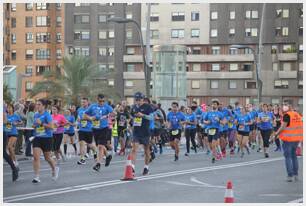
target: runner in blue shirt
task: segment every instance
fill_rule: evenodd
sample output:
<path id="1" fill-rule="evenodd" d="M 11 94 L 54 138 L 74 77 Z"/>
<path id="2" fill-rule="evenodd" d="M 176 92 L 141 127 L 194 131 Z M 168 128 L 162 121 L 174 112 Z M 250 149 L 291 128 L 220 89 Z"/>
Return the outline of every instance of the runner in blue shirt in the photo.
<path id="1" fill-rule="evenodd" d="M 197 120 L 196 132 L 197 140 L 197 147 L 201 147 L 200 146 L 204 149 L 204 145 L 203 142 L 204 142 L 203 138 L 204 138 L 202 133 L 202 127 L 198 124 L 200 124 L 200 122 L 202 115 L 202 110 L 201 106 L 198 106 L 198 103 L 196 101 L 192 101 L 191 108 L 194 113 L 195 113 Z M 194 149 L 193 147 L 192 149 Z"/>
<path id="2" fill-rule="evenodd" d="M 206 105 L 205 106 L 201 108 L 203 109 L 200 121 L 200 125 L 202 129 L 201 128 L 202 133 L 202 137 L 204 137 L 199 141 L 202 141 L 203 146 L 203 150 L 205 146 L 207 150 L 206 154 L 209 155 L 211 151 L 210 152 L 210 148 L 208 138 L 207 128 L 207 124 L 204 123 L 204 121 L 208 112 L 206 111 L 208 111 Z"/>
<path id="3" fill-rule="evenodd" d="M 97 97 L 97 103 L 91 104 L 87 109 L 85 112 L 85 119 L 93 121 L 92 122 L 92 126 L 93 134 L 95 141 L 98 146 L 98 151 L 99 151 L 97 159 L 96 164 L 93 168 L 96 172 L 100 170 L 102 160 L 104 155 L 106 156 L 105 164 L 106 168 L 110 164 L 112 157 L 111 153 L 107 155 L 108 152 L 106 147 L 108 138 L 109 123 L 108 122 L 108 115 L 113 112 L 113 108 L 105 102 L 105 98 L 103 94 L 98 94 Z"/>
<path id="4" fill-rule="evenodd" d="M 250 126 L 251 124 L 252 126 L 253 122 L 249 114 L 245 111 L 248 109 L 244 107 L 240 107 L 240 114 L 238 114 L 236 122 L 237 124 L 238 135 L 237 136 L 238 143 L 240 147 L 241 154 L 241 158 L 243 158 L 244 154 L 244 148 L 246 148 L 248 153 L 249 154 L 250 154 L 249 149 L 247 144 L 249 140 Z"/>
<path id="5" fill-rule="evenodd" d="M 268 152 L 270 136 L 271 136 L 273 127 L 273 115 L 272 113 L 268 111 L 268 106 L 267 104 L 263 104 L 263 110 L 262 112 L 258 114 L 258 122 L 260 125 L 260 130 L 263 142 L 265 158 L 268 158 L 269 156 Z"/>
<path id="6" fill-rule="evenodd" d="M 79 129 L 78 134 L 79 138 L 80 152 L 80 159 L 77 163 L 77 164 L 82 165 L 86 164 L 85 156 L 86 152 L 85 144 L 93 151 L 94 155 L 94 159 L 97 159 L 97 149 L 93 142 L 92 125 L 92 121 L 87 119 L 85 116 L 85 111 L 88 109 L 89 105 L 88 98 L 83 97 L 81 100 L 81 106 L 77 111 L 77 125 Z"/>
<path id="7" fill-rule="evenodd" d="M 252 121 L 252 125 L 250 125 L 250 133 L 249 140 L 250 146 L 253 148 L 251 149 L 255 149 L 256 143 L 256 123 L 257 115 L 258 115 L 255 109 L 252 104 L 248 104 L 247 107 L 248 114 L 250 115 Z"/>
<path id="8" fill-rule="evenodd" d="M 179 144 L 181 136 L 182 128 L 182 126 L 185 122 L 185 117 L 183 113 L 179 111 L 179 106 L 177 102 L 173 102 L 171 111 L 168 113 L 167 118 L 167 125 L 170 130 L 170 145 L 175 151 L 175 157 L 174 161 L 178 161 L 179 157 Z"/>
<path id="9" fill-rule="evenodd" d="M 223 117 L 223 122 L 224 123 L 220 124 L 220 140 L 219 138 L 220 143 L 219 144 L 221 148 L 222 155 L 225 159 L 226 155 L 226 148 L 228 140 L 228 127 L 227 122 L 229 119 L 229 112 L 227 108 L 226 107 L 222 108 L 220 105 L 220 112 L 222 113 Z"/>
<path id="10" fill-rule="evenodd" d="M 70 144 L 73 145 L 74 151 L 75 151 L 75 155 L 77 155 L 77 149 L 74 138 L 75 134 L 75 128 L 74 130 L 75 122 L 75 118 L 72 114 L 71 116 L 71 111 L 67 109 L 64 114 L 65 118 L 67 123 L 64 128 L 64 151 L 65 157 L 67 154 L 67 143 L 69 138 L 70 140 Z"/>
<path id="11" fill-rule="evenodd" d="M 235 125 L 236 117 L 236 116 L 233 111 L 233 108 L 230 104 L 228 107 L 229 114 L 227 123 L 228 127 L 228 138 L 230 150 L 230 154 L 233 155 L 234 153 L 235 147 L 234 149 L 236 138 L 237 132 L 236 123 Z"/>
<path id="12" fill-rule="evenodd" d="M 220 127 L 220 123 L 224 122 L 223 121 L 223 117 L 222 113 L 218 111 L 219 101 L 215 99 L 216 100 L 212 100 L 212 110 L 208 112 L 205 118 L 204 123 L 207 124 L 208 135 L 208 139 L 212 153 L 212 163 L 215 163 L 216 157 L 218 160 L 221 159 L 221 151 L 219 147 L 218 146 L 218 141 L 220 137 L 220 132 L 219 134 Z"/>
<path id="13" fill-rule="evenodd" d="M 196 114 L 192 112 L 192 107 L 190 106 L 188 107 L 187 108 L 187 112 L 185 115 L 185 121 L 186 119 L 185 125 L 185 129 L 186 145 L 187 153 L 186 151 L 185 156 L 189 156 L 190 152 L 190 141 L 191 141 L 193 148 L 196 154 L 197 152 L 196 144 L 195 140 L 197 125 L 197 118 Z"/>
<path id="14" fill-rule="evenodd" d="M 18 134 L 17 125 L 23 124 L 22 123 L 22 121 L 19 115 L 15 113 L 14 112 L 14 106 L 10 104 L 8 104 L 7 107 L 7 123 L 5 124 L 4 131 L 5 131 L 7 136 L 8 142 L 7 146 L 9 151 L 9 154 L 14 163 L 17 168 L 18 166 L 18 164 L 16 160 L 15 151 L 15 147 L 17 140 Z"/>

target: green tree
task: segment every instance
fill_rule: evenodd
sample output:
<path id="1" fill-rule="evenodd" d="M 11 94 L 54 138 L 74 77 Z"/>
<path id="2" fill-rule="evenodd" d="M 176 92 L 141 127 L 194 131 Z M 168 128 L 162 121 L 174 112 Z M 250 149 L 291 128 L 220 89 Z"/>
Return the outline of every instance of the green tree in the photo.
<path id="1" fill-rule="evenodd" d="M 9 90 L 8 87 L 8 85 L 4 84 L 3 87 L 3 100 L 7 103 L 11 103 L 12 101 L 12 95 Z"/>

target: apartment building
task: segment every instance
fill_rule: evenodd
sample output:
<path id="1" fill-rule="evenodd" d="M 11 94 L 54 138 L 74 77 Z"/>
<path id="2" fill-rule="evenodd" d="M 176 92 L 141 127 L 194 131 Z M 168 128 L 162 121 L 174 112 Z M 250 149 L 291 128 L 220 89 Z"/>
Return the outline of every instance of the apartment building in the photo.
<path id="1" fill-rule="evenodd" d="M 60 70 L 62 55 L 64 51 L 63 41 L 64 33 L 62 22 L 64 21 L 64 16 L 62 4 L 58 3 L 6 3 L 4 6 L 4 56 L 3 54 L 4 65 L 15 65 L 17 70 L 17 74 L 21 84 L 21 97 L 26 98 L 36 82 L 42 79 L 43 72 L 47 70 Z M 45 96 L 45 94 L 40 94 L 35 97 L 37 98 Z"/>
<path id="2" fill-rule="evenodd" d="M 152 4 L 151 9 L 150 41 L 151 45 L 168 44 L 178 44 L 187 46 L 187 97 L 189 101 L 208 102 L 213 98 L 217 98 L 225 104 L 232 104 L 237 101 L 244 103 L 257 102 L 257 88 L 253 49 L 257 51 L 259 43 L 260 25 L 263 8 L 263 4 Z M 262 101 L 270 103 L 280 103 L 285 100 L 289 100 L 296 106 L 302 106 L 302 75 L 303 65 L 302 55 L 303 51 L 302 40 L 303 27 L 302 20 L 303 13 L 302 4 L 265 4 L 262 38 L 263 48 L 262 63 L 260 69 L 260 77 L 263 83 Z M 125 95 L 128 99 L 137 90 L 144 88 L 144 79 L 142 68 L 141 49 L 127 47 L 127 52 L 124 57 L 125 69 L 124 77 L 125 85 Z M 145 21 L 147 6 L 142 3 L 142 28 L 146 25 Z M 251 48 L 239 49 L 230 48 L 234 44 L 241 44 Z"/>

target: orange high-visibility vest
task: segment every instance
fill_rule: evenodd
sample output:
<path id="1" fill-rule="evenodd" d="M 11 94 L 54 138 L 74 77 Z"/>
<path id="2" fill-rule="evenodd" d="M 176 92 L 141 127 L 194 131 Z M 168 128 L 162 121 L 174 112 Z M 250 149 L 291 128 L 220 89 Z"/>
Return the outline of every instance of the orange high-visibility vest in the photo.
<path id="1" fill-rule="evenodd" d="M 280 133 L 279 138 L 284 141 L 291 142 L 298 142 L 303 140 L 303 124 L 301 115 L 296 112 L 292 111 L 287 112 L 287 113 L 290 117 L 290 126 L 288 126 Z"/>

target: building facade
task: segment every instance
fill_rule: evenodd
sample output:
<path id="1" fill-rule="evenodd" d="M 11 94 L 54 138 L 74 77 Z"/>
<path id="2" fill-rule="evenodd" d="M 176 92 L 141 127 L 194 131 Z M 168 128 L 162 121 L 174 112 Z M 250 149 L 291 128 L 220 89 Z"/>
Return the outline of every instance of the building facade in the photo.
<path id="1" fill-rule="evenodd" d="M 239 101 L 243 104 L 257 102 L 256 69 L 252 49 L 258 51 L 261 22 L 261 17 L 263 13 L 263 4 L 166 4 L 151 4 L 151 23 L 150 27 L 151 45 L 168 44 L 179 44 L 188 46 L 187 63 L 187 95 L 189 101 L 195 100 L 199 103 L 209 103 L 212 98 L 217 98 L 226 105 Z M 301 108 L 303 83 L 302 79 L 303 65 L 302 52 L 303 54 L 302 39 L 303 30 L 302 17 L 303 13 L 302 4 L 265 4 L 262 32 L 262 62 L 259 68 L 261 78 L 263 82 L 262 101 L 269 103 L 281 103 L 286 100 Z M 125 53 L 124 60 L 127 69 L 124 74 L 125 86 L 125 95 L 128 99 L 137 90 L 144 88 L 141 53 L 140 49 L 134 48 L 135 53 Z M 146 26 L 146 5 L 142 4 L 142 27 Z M 253 48 L 238 49 L 231 48 L 232 44 L 238 44 Z"/>
<path id="2" fill-rule="evenodd" d="M 7 2 L 4 6 L 4 56 L 3 54 L 4 65 L 16 65 L 16 70 L 21 79 L 21 93 L 20 97 L 26 98 L 36 82 L 42 79 L 43 72 L 47 70 L 60 70 L 62 55 L 64 51 L 63 42 L 63 32 L 64 32 L 62 23 L 64 19 L 62 4 L 56 3 L 13 3 L 9 4 Z M 35 97 L 37 98 L 45 96 L 45 94 L 40 94 Z"/>

